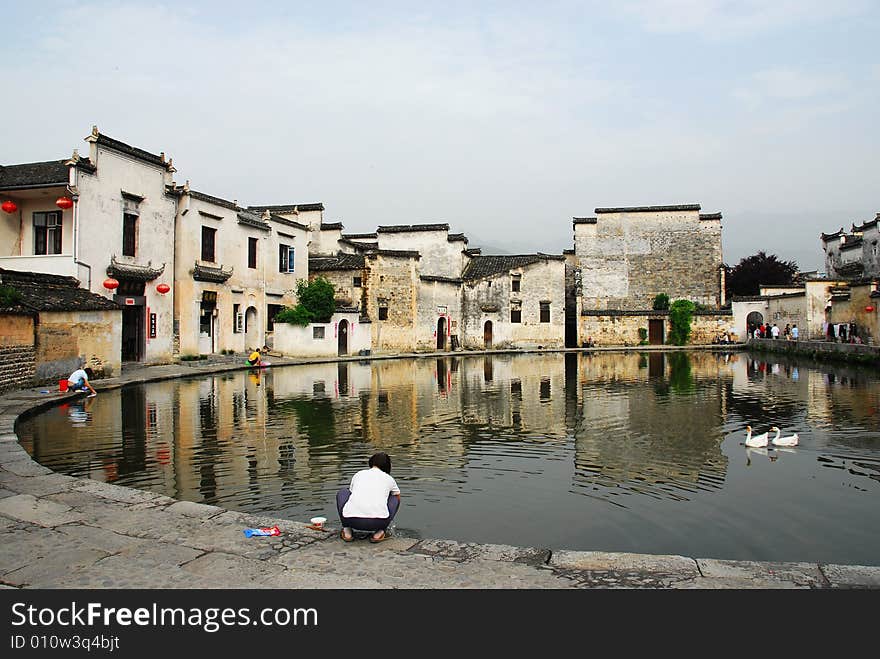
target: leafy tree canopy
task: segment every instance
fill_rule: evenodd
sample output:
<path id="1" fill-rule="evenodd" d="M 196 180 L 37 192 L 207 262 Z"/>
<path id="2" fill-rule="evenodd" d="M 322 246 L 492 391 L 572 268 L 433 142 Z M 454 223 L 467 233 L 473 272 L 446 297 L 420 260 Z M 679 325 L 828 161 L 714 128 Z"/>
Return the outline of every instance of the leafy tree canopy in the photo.
<path id="1" fill-rule="evenodd" d="M 275 317 L 275 322 L 290 323 L 305 326 L 313 322 L 324 323 L 329 321 L 335 311 L 335 294 L 333 284 L 323 277 L 318 277 L 310 281 L 300 280 L 297 284 L 297 292 L 298 302 L 296 306 L 283 308 Z"/>
<path id="2" fill-rule="evenodd" d="M 795 277 L 800 270 L 794 261 L 780 261 L 775 254 L 767 255 L 763 250 L 756 254 L 742 259 L 735 267 L 731 268 L 725 264 L 726 278 L 726 293 L 728 297 L 736 295 L 741 296 L 758 295 L 760 285 L 784 285 L 794 283 Z"/>

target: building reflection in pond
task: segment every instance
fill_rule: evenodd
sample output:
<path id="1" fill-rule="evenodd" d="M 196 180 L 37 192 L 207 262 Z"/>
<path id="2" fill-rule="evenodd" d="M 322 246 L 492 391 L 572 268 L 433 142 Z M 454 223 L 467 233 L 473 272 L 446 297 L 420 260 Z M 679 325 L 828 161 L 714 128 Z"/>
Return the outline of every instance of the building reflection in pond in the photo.
<path id="1" fill-rule="evenodd" d="M 880 482 L 878 377 L 864 369 L 816 365 L 737 354 L 636 352 L 610 355 L 584 354 L 488 355 L 320 364 L 231 373 L 199 379 L 182 379 L 104 392 L 92 402 L 87 424 L 77 424 L 67 409 L 56 408 L 20 423 L 23 445 L 41 462 L 58 471 L 139 487 L 182 499 L 298 519 L 332 511 L 333 494 L 377 450 L 388 451 L 420 531 L 440 537 L 465 537 L 466 531 L 444 532 L 473 518 L 474 534 L 479 535 L 480 520 L 497 517 L 503 527 L 516 527 L 519 516 L 532 514 L 536 505 L 558 507 L 569 520 L 588 510 L 631 510 L 722 496 L 733 467 L 746 469 L 746 455 L 738 445 L 747 422 L 759 429 L 772 423 L 810 437 L 810 448 L 772 462 L 751 460 L 751 471 L 803 460 L 852 480 L 851 491 L 862 481 Z M 469 517 L 453 512 L 469 505 Z M 841 423 L 858 431 L 840 433 Z"/>

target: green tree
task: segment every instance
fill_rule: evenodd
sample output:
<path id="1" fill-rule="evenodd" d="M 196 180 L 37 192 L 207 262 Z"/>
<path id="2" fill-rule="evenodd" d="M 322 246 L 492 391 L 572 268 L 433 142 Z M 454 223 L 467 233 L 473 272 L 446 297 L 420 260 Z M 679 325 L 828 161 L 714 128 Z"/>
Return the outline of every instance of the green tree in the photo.
<path id="1" fill-rule="evenodd" d="M 298 282 L 296 290 L 298 299 L 298 303 L 293 307 L 286 307 L 275 316 L 275 322 L 289 323 L 304 326 L 314 322 L 324 323 L 329 321 L 335 311 L 335 292 L 333 284 L 323 277 L 318 277 L 308 282 L 302 280 Z"/>
<path id="2" fill-rule="evenodd" d="M 21 301 L 22 297 L 21 293 L 12 286 L 0 285 L 0 307 L 12 307 L 16 305 Z"/>
<path id="3" fill-rule="evenodd" d="M 670 302 L 668 294 L 661 293 L 654 297 L 653 304 L 653 310 L 668 310 Z"/>
<path id="4" fill-rule="evenodd" d="M 742 259 L 734 268 L 725 265 L 726 294 L 728 298 L 737 295 L 742 296 L 759 295 L 761 285 L 785 285 L 794 283 L 795 278 L 800 269 L 794 261 L 780 261 L 775 254 L 768 255 L 761 251 L 756 254 Z"/>
<path id="5" fill-rule="evenodd" d="M 690 338 L 692 317 L 695 310 L 695 304 L 688 300 L 680 299 L 675 301 L 670 305 L 669 314 L 670 327 L 669 338 L 669 343 L 676 345 L 685 345 Z"/>

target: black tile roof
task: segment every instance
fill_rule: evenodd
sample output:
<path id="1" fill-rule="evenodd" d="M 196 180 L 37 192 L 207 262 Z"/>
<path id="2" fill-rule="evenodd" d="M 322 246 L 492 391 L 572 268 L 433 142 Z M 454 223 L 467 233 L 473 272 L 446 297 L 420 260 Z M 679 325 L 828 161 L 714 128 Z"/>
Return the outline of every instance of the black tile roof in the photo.
<path id="1" fill-rule="evenodd" d="M 306 212 L 304 211 L 321 211 L 325 210 L 323 203 L 298 204 L 266 205 L 256 205 L 248 206 L 249 210 L 262 212 L 266 210 L 275 213 Z"/>
<path id="2" fill-rule="evenodd" d="M 825 234 L 824 232 L 820 234 L 821 239 L 826 242 L 832 239 L 838 238 L 842 235 L 845 235 L 844 229 L 842 227 L 838 231 L 830 234 Z"/>
<path id="3" fill-rule="evenodd" d="M 880 215 L 871 220 L 865 222 L 861 225 L 857 226 L 853 223 L 852 227 L 852 231 L 863 231 L 868 229 L 877 225 L 880 220 Z"/>
<path id="4" fill-rule="evenodd" d="M 455 234 L 449 234 L 447 238 L 448 242 L 464 242 L 466 245 L 469 242 L 465 234 L 461 233 Z"/>
<path id="5" fill-rule="evenodd" d="M 237 214 L 238 222 L 240 224 L 258 229 L 264 231 L 271 231 L 271 227 L 256 214 L 245 212 L 241 212 Z"/>
<path id="6" fill-rule="evenodd" d="M 97 134 L 97 144 L 102 147 L 113 150 L 149 163 L 160 166 L 166 169 L 172 169 L 171 162 L 165 160 L 164 153 L 157 155 L 146 151 L 137 147 L 132 146 L 103 134 Z"/>
<path id="7" fill-rule="evenodd" d="M 538 254 L 503 256 L 475 256 L 467 266 L 462 276 L 462 280 L 469 281 L 489 277 L 514 269 L 550 260 L 557 260 L 564 261 L 565 257 L 561 255 L 550 255 L 538 253 Z"/>
<path id="8" fill-rule="evenodd" d="M 849 249 L 861 246 L 863 242 L 863 238 L 859 236 L 847 236 L 846 241 L 840 246 L 840 250 Z"/>
<path id="9" fill-rule="evenodd" d="M 69 277 L 29 272 L 22 272 L 0 269 L 0 283 L 12 287 L 21 294 L 22 299 L 18 306 L 31 311 L 79 311 L 110 310 L 121 311 L 121 307 L 107 298 L 79 287 L 79 281 L 73 277 Z"/>
<path id="10" fill-rule="evenodd" d="M 376 239 L 378 235 L 374 232 L 374 233 L 347 234 L 342 234 L 342 238 L 351 240 L 362 239 Z"/>
<path id="11" fill-rule="evenodd" d="M 449 225 L 445 223 L 438 223 L 436 224 L 397 225 L 391 225 L 379 226 L 377 229 L 377 233 L 401 233 L 427 231 L 448 231 Z"/>
<path id="12" fill-rule="evenodd" d="M 0 190 L 9 190 L 42 187 L 67 186 L 68 182 L 68 175 L 69 169 L 65 160 L 50 161 L 9 165 L 4 166 L 0 165 Z"/>
<path id="13" fill-rule="evenodd" d="M 372 258 L 378 255 L 382 256 L 393 257 L 413 258 L 420 259 L 421 255 L 418 251 L 410 250 L 376 250 L 365 253 L 365 256 Z"/>
<path id="14" fill-rule="evenodd" d="M 364 256 L 359 254 L 354 254 L 340 253 L 336 255 L 327 257 L 319 256 L 309 257 L 309 271 L 357 270 L 363 270 L 365 263 Z"/>
<path id="15" fill-rule="evenodd" d="M 597 208 L 593 211 L 598 214 L 603 213 L 616 213 L 651 212 L 687 211 L 699 211 L 701 208 L 700 204 L 684 204 L 682 205 L 670 205 L 650 206 L 628 207 L 602 208 Z"/>
<path id="16" fill-rule="evenodd" d="M 340 221 L 335 223 L 321 223 L 320 228 L 322 230 L 342 230 L 343 225 Z"/>
<path id="17" fill-rule="evenodd" d="M 447 283 L 452 284 L 459 285 L 464 281 L 460 278 L 453 278 L 440 276 L 428 275 L 421 275 L 419 279 L 423 281 L 434 282 Z"/>
<path id="18" fill-rule="evenodd" d="M 343 243 L 352 247 L 356 249 L 361 252 L 378 249 L 378 243 L 372 242 L 365 242 L 353 241 L 343 237 L 338 239 L 338 243 Z"/>
<path id="19" fill-rule="evenodd" d="M 308 226 L 298 222 L 277 215 L 270 212 L 270 221 L 287 226 L 307 231 L 309 228 Z"/>
<path id="20" fill-rule="evenodd" d="M 239 205 L 231 201 L 190 189 L 189 193 L 193 198 L 220 206 L 235 211 L 243 210 Z M 179 186 L 178 189 L 183 190 L 183 186 Z"/>
<path id="21" fill-rule="evenodd" d="M 705 214 L 701 213 L 698 218 L 701 220 L 722 220 L 722 213 L 717 212 L 715 213 L 707 213 Z"/>
<path id="22" fill-rule="evenodd" d="M 597 224 L 597 217 L 573 217 L 573 225 L 582 224 Z"/>

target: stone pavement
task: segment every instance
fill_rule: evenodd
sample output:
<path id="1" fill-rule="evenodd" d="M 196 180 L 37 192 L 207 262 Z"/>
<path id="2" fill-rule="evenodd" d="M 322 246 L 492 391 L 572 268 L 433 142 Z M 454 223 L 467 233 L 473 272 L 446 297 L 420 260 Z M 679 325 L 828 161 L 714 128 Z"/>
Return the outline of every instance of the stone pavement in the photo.
<path id="1" fill-rule="evenodd" d="M 880 567 L 795 563 L 764 563 L 667 556 L 575 551 L 477 544 L 394 536 L 376 545 L 365 540 L 343 543 L 336 528 L 318 532 L 299 522 L 228 511 L 217 507 L 175 500 L 162 495 L 59 474 L 34 462 L 18 442 L 13 427 L 19 414 L 72 397 L 40 388 L 9 392 L 0 401 L 0 588 L 249 588 L 360 588 L 464 589 L 485 588 L 568 589 L 589 588 L 698 589 L 880 588 Z M 127 369 L 119 377 L 94 382 L 98 391 L 130 383 L 242 368 L 240 362 L 227 360 Z M 243 528 L 279 525 L 281 536 L 245 538 Z M 273 364 L 336 360 L 295 360 L 270 358 Z"/>

